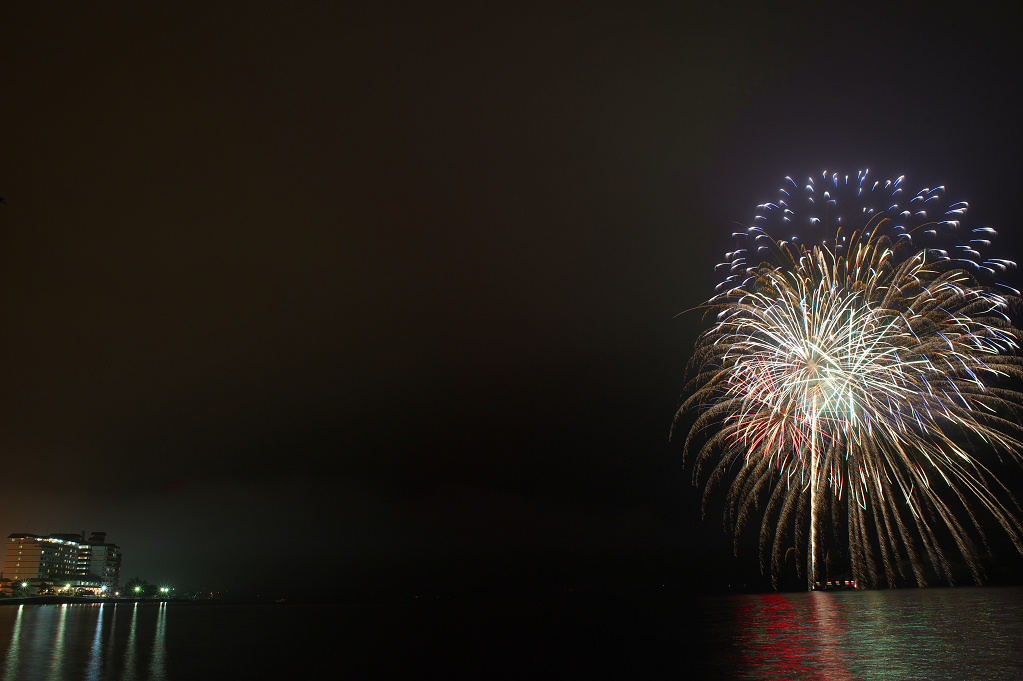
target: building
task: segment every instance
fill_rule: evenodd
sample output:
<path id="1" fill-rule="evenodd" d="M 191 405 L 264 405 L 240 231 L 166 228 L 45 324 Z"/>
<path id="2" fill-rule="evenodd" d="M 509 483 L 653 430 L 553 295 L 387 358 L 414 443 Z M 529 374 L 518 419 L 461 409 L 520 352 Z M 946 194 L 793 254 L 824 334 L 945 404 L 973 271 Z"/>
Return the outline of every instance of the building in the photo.
<path id="1" fill-rule="evenodd" d="M 121 554 L 119 547 L 105 542 L 106 535 L 102 532 L 93 533 L 87 541 L 84 534 L 52 534 L 46 537 L 24 533 L 10 534 L 6 546 L 6 559 L 1 577 L 11 580 L 12 585 L 23 583 L 35 588 L 42 584 L 52 584 L 56 589 L 71 588 L 78 593 L 114 594 L 118 591 Z"/>
<path id="2" fill-rule="evenodd" d="M 86 573 L 97 576 L 102 580 L 102 584 L 110 591 L 115 592 L 119 591 L 119 576 L 122 557 L 119 547 L 115 544 L 105 542 L 106 532 L 93 532 L 88 541 L 89 549 L 88 563 L 85 567 Z"/>

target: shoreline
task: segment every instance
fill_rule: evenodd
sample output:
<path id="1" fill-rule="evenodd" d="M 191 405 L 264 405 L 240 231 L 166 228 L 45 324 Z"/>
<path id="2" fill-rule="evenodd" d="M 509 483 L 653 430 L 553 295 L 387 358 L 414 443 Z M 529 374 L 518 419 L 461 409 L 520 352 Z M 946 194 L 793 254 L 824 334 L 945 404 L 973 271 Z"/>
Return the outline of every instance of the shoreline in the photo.
<path id="1" fill-rule="evenodd" d="M 66 596 L 29 596 L 25 597 L 18 597 L 0 598 L 0 605 L 35 605 L 58 604 L 93 604 L 148 603 L 220 603 L 219 599 L 196 600 L 167 598 L 97 598 Z"/>

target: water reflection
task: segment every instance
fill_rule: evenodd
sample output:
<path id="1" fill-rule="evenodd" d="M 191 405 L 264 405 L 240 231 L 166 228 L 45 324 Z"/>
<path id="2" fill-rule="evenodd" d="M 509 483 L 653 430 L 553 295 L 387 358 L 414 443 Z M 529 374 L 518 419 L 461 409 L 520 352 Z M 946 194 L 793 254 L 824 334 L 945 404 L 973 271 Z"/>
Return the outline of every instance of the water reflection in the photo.
<path id="1" fill-rule="evenodd" d="M 22 624 L 24 605 L 18 605 L 13 631 L 8 648 L 8 653 L 4 663 L 4 668 L 3 681 L 12 681 L 17 678 L 19 656 L 21 628 Z"/>
<path id="2" fill-rule="evenodd" d="M 109 661 L 115 660 L 115 649 L 116 623 L 118 608 L 116 604 L 115 604 L 110 607 L 110 619 L 109 632 L 107 635 L 107 641 L 105 659 Z"/>
<path id="3" fill-rule="evenodd" d="M 98 681 L 100 678 L 101 667 L 102 663 L 101 649 L 103 626 L 103 614 L 104 606 L 102 603 L 98 608 L 96 619 L 95 631 L 86 669 L 88 681 Z"/>
<path id="4" fill-rule="evenodd" d="M 165 678 L 165 629 L 166 621 L 167 603 L 160 603 L 150 665 L 149 676 L 150 680 L 160 680 Z"/>
<path id="5" fill-rule="evenodd" d="M 136 627 L 139 605 L 135 603 L 133 609 L 129 629 L 129 634 L 128 641 L 124 655 L 124 668 L 122 678 L 125 681 L 132 681 L 135 677 L 136 637 Z"/>
<path id="6" fill-rule="evenodd" d="M 166 639 L 168 604 L 133 604 L 95 603 L 97 604 L 0 606 L 0 681 L 14 681 L 20 679 L 36 679 L 50 681 L 86 679 L 90 681 L 109 679 L 166 679 L 169 654 Z M 117 612 L 131 609 L 128 627 L 116 628 Z"/>
<path id="7" fill-rule="evenodd" d="M 49 672 L 48 679 L 53 680 L 60 680 L 64 654 L 64 635 L 68 609 L 69 605 L 60 605 L 56 606 L 59 613 L 58 618 L 57 631 L 52 646 L 52 652 L 49 667 Z"/>
<path id="8" fill-rule="evenodd" d="M 726 628 L 729 641 L 723 663 L 737 678 L 843 679 L 916 679 L 949 678 L 993 679 L 1023 678 L 1023 593 L 1018 589 L 959 588 L 891 591 L 785 594 L 735 597 L 726 602 L 732 614 Z"/>
<path id="9" fill-rule="evenodd" d="M 828 679 L 852 679 L 848 660 L 842 645 L 847 627 L 842 610 L 828 593 L 815 592 L 810 595 L 813 614 L 813 624 L 818 633 L 821 655 L 821 664 L 824 677 Z"/>

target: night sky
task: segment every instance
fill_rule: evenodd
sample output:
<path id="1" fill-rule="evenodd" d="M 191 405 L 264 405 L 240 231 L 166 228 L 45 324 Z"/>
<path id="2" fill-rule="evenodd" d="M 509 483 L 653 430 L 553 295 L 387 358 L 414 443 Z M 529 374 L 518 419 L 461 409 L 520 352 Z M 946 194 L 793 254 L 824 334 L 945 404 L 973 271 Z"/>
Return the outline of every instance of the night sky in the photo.
<path id="1" fill-rule="evenodd" d="M 865 168 L 922 187 L 940 184 L 971 205 L 971 220 L 998 228 L 1003 257 L 1021 260 L 1020 17 L 953 3 L 911 9 L 850 3 L 712 9 L 685 2 L 643 7 L 514 2 L 453 4 L 229 3 L 10 5 L 0 24 L 0 449 L 4 465 L 0 533 L 105 531 L 125 552 L 122 581 L 134 575 L 188 589 L 258 590 L 269 581 L 338 578 L 346 583 L 421 584 L 692 582 L 757 568 L 754 552 L 734 559 L 717 510 L 699 519 L 699 496 L 668 433 L 701 317 L 677 314 L 709 297 L 733 221 L 746 222 L 787 173 Z"/>

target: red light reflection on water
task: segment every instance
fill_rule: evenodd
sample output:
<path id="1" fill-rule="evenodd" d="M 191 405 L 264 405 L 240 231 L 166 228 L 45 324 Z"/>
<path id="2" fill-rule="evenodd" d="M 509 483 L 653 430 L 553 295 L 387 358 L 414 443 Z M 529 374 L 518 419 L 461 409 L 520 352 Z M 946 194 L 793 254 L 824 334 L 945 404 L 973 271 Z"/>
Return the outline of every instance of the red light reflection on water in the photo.
<path id="1" fill-rule="evenodd" d="M 803 594 L 784 594 L 738 597 L 736 603 L 737 609 L 733 623 L 733 662 L 738 665 L 736 671 L 741 678 L 799 679 L 821 679 L 829 681 L 841 681 L 856 678 L 850 669 L 846 644 L 846 623 L 840 605 L 832 595 L 820 592 Z"/>

